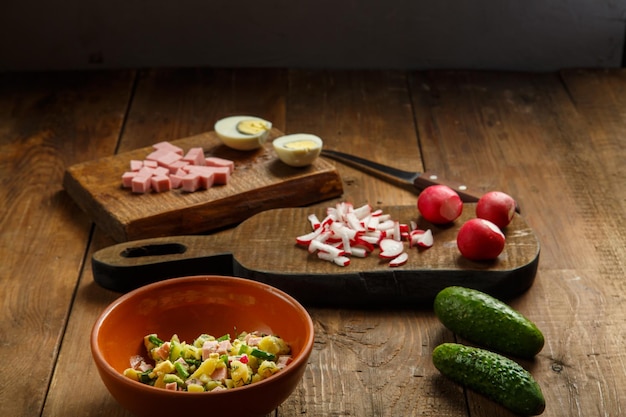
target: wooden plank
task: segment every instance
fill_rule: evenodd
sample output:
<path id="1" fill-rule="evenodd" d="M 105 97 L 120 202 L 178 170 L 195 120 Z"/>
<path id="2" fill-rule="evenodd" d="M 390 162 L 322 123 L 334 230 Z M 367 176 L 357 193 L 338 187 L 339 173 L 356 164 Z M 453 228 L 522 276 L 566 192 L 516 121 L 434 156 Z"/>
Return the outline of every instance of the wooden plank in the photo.
<path id="1" fill-rule="evenodd" d="M 0 175 L 2 182 L 0 189 L 0 210 L 3 214 L 0 223 L 0 285 L 2 289 L 0 307 L 0 356 L 13 359 L 9 365 L 0 368 L 0 408 L 4 414 L 14 416 L 39 416 L 41 411 L 63 336 L 75 289 L 83 264 L 92 224 L 61 188 L 62 173 L 66 166 L 80 161 L 110 154 L 115 148 L 130 94 L 134 73 L 130 71 L 111 72 L 24 74 L 0 74 Z M 36 361 L 15 359 L 31 357 L 35 351 Z"/>
<path id="2" fill-rule="evenodd" d="M 431 415 L 436 416 L 457 415 L 464 410 L 463 400 L 453 404 L 438 400 L 449 387 L 428 377 L 426 370 L 431 367 L 427 347 L 441 339 L 440 328 L 431 313 L 423 311 L 371 311 L 315 308 L 310 310 L 316 326 L 316 344 L 301 386 L 278 410 L 278 415 L 291 416 L 305 412 L 310 415 L 401 416 Z M 291 71 L 286 126 L 288 132 L 311 132 L 321 136 L 329 148 L 394 165 L 400 169 L 422 171 L 422 167 L 405 72 L 353 71 Z M 350 201 L 357 205 L 368 202 L 376 207 L 386 205 L 415 205 L 416 193 L 412 190 L 397 188 L 379 179 L 337 162 L 344 181 L 344 194 L 340 200 Z"/>
<path id="3" fill-rule="evenodd" d="M 545 415 L 584 416 L 601 413 L 613 413 L 625 401 L 624 393 L 615 388 L 623 385 L 625 377 L 614 370 L 613 358 L 619 357 L 624 334 L 617 327 L 626 317 L 621 305 L 624 297 L 623 271 L 624 265 L 623 234 L 624 190 L 614 168 L 625 160 L 623 141 L 624 73 L 616 72 L 605 81 L 599 73 L 565 72 L 566 89 L 558 74 L 484 73 L 455 71 L 451 72 L 416 73 L 412 81 L 418 124 L 425 164 L 428 169 L 442 168 L 447 175 L 456 175 L 488 189 L 500 189 L 515 195 L 525 217 L 540 239 L 542 252 L 535 286 L 512 304 L 536 322 L 546 337 L 546 346 L 533 363 L 524 363 L 536 376 L 544 391 L 547 403 Z M 494 415 L 499 408 L 471 394 L 469 404 L 473 416 Z"/>
<path id="4" fill-rule="evenodd" d="M 329 199 L 342 194 L 341 178 L 335 168 L 320 157 L 307 167 L 293 168 L 281 162 L 270 142 L 283 133 L 273 128 L 267 143 L 258 150 L 244 152 L 231 149 L 224 145 L 213 131 L 168 142 L 186 151 L 192 148 L 202 147 L 206 156 L 218 157 L 234 162 L 234 170 L 226 184 L 217 184 L 207 189 L 189 192 L 179 188 L 160 193 L 152 192 L 138 194 L 121 186 L 121 175 L 130 170 L 130 160 L 143 160 L 155 149 L 147 147 L 100 159 L 77 164 L 67 168 L 63 184 L 67 191 L 99 226 L 116 240 L 121 241 L 176 235 L 204 233 L 234 225 L 253 215 L 272 208 L 301 206 Z"/>
<path id="5" fill-rule="evenodd" d="M 284 131 L 284 111 L 286 79 L 284 71 L 209 70 L 174 70 L 164 69 L 145 72 L 139 78 L 132 104 L 119 147 L 121 152 L 147 146 L 159 141 L 198 134 L 209 130 L 218 118 L 237 113 L 249 113 L 273 121 L 275 127 Z M 76 292 L 72 315 L 69 320 L 58 362 L 42 416 L 81 415 L 88 409 L 91 416 L 122 417 L 131 417 L 130 413 L 121 408 L 110 395 L 99 378 L 88 347 L 91 327 L 102 310 L 119 295 L 98 286 L 93 280 L 90 262 L 92 251 L 116 243 L 97 227 L 87 261 Z M 80 384 L 67 384 L 76 378 L 77 363 L 81 377 Z"/>

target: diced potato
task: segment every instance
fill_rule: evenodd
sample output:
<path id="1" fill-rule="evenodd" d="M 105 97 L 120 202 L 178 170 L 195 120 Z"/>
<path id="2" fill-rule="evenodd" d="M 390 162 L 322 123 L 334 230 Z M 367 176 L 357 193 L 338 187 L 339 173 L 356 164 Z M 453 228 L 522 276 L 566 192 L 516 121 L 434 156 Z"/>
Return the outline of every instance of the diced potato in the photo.
<path id="1" fill-rule="evenodd" d="M 246 365 L 239 361 L 235 360 L 231 362 L 231 377 L 235 386 L 239 387 L 250 383 L 252 375 L 252 370 Z"/>
<path id="2" fill-rule="evenodd" d="M 187 387 L 187 391 L 190 392 L 203 392 L 205 391 L 203 386 L 199 384 L 189 384 Z"/>
<path id="3" fill-rule="evenodd" d="M 289 346 L 280 338 L 275 336 L 269 335 L 263 337 L 259 342 L 258 348 L 261 350 L 274 354 L 274 355 L 287 354 L 290 352 Z"/>
<path id="4" fill-rule="evenodd" d="M 174 364 L 170 361 L 168 359 L 157 364 L 151 373 L 151 376 L 160 376 L 166 374 L 172 373 L 175 369 Z"/>
<path id="5" fill-rule="evenodd" d="M 266 360 L 262 362 L 260 366 L 259 365 L 258 373 L 261 377 L 266 378 L 270 376 L 279 371 L 279 369 L 275 363 L 275 362 Z"/>
<path id="6" fill-rule="evenodd" d="M 219 355 L 216 353 L 211 353 L 210 355 L 198 368 L 189 378 L 199 378 L 203 375 L 210 376 L 214 371 L 216 367 L 219 360 Z"/>
<path id="7" fill-rule="evenodd" d="M 139 378 L 140 372 L 132 368 L 129 368 L 125 370 L 123 374 L 127 377 L 134 380 L 139 381 Z"/>

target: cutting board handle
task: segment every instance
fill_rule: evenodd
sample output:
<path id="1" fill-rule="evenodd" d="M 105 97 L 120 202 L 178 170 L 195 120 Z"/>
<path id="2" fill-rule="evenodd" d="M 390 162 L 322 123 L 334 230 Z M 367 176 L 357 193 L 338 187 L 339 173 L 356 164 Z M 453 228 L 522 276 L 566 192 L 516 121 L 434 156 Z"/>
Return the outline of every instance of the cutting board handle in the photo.
<path id="1" fill-rule="evenodd" d="M 96 251 L 92 257 L 92 268 L 94 280 L 103 287 L 118 292 L 126 292 L 147 284 L 170 278 L 195 275 L 233 275 L 233 254 L 223 250 L 230 237 L 229 233 L 207 236 L 180 236 L 146 239 L 121 243 Z"/>

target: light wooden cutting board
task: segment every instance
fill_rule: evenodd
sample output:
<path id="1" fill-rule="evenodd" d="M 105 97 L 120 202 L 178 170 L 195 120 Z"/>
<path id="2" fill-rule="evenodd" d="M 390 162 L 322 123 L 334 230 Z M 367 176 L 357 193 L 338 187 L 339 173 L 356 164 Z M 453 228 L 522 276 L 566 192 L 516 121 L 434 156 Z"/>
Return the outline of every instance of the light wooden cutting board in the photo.
<path id="1" fill-rule="evenodd" d="M 151 146 L 112 156 L 71 166 L 65 172 L 63 184 L 67 192 L 98 226 L 118 242 L 154 237 L 203 233 L 239 223 L 255 214 L 274 208 L 303 206 L 339 196 L 343 193 L 341 178 L 333 165 L 319 157 L 312 165 L 302 168 L 292 168 L 282 163 L 276 156 L 271 143 L 272 139 L 283 134 L 274 128 L 264 148 L 252 151 L 237 151 L 224 146 L 213 131 L 170 142 L 186 151 L 192 147 L 202 147 L 206 155 L 229 159 L 235 161 L 235 169 L 228 184 L 192 193 L 176 190 L 160 193 L 135 194 L 121 186 L 121 175 L 128 170 L 132 159 L 143 160 L 153 150 Z"/>

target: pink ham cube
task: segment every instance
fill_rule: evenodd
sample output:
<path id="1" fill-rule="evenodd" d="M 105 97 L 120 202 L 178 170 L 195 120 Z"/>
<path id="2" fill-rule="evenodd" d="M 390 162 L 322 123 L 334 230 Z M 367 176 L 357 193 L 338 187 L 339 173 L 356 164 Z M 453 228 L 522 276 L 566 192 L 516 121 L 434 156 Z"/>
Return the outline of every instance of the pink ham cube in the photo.
<path id="1" fill-rule="evenodd" d="M 137 175 L 132 179 L 131 184 L 132 192 L 137 193 L 148 193 L 151 189 L 151 175 Z"/>
<path id="2" fill-rule="evenodd" d="M 144 166 L 144 162 L 140 160 L 131 160 L 130 163 L 130 170 L 133 171 L 138 171 Z"/>
<path id="3" fill-rule="evenodd" d="M 171 182 L 169 176 L 163 174 L 159 175 L 151 176 L 151 187 L 154 191 L 159 192 L 169 191 L 171 188 Z"/>
<path id="4" fill-rule="evenodd" d="M 188 162 L 193 165 L 202 166 L 206 165 L 205 164 L 204 150 L 200 147 L 193 147 L 195 148 L 190 148 L 186 155 L 181 159 Z"/>
<path id="5" fill-rule="evenodd" d="M 168 152 L 163 154 L 156 157 L 156 161 L 160 166 L 168 168 L 174 163 L 181 160 L 182 159 L 181 155 L 174 152 Z"/>
<path id="6" fill-rule="evenodd" d="M 129 172 L 125 172 L 122 176 L 122 184 L 123 188 L 132 188 L 132 179 L 139 173 L 132 171 L 127 171 Z"/>
<path id="7" fill-rule="evenodd" d="M 205 172 L 197 174 L 200 176 L 200 182 L 201 188 L 206 189 L 207 189 L 211 188 L 214 183 L 215 177 L 214 173 L 210 172 Z"/>
<path id="8" fill-rule="evenodd" d="M 230 170 L 231 174 L 234 170 L 235 164 L 234 166 L 234 161 L 222 158 L 216 157 L 208 157 L 204 159 L 207 166 L 218 167 L 228 167 Z"/>
<path id="9" fill-rule="evenodd" d="M 153 145 L 154 150 L 162 150 L 168 152 L 172 152 L 176 153 L 180 155 L 183 155 L 183 149 L 166 141 L 162 141 Z"/>
<path id="10" fill-rule="evenodd" d="M 189 173 L 182 178 L 181 186 L 184 191 L 189 192 L 193 192 L 197 191 L 200 187 L 200 175 L 197 173 Z"/>

